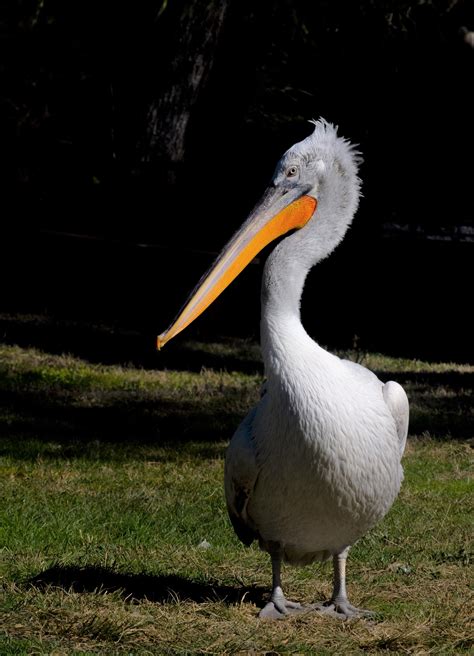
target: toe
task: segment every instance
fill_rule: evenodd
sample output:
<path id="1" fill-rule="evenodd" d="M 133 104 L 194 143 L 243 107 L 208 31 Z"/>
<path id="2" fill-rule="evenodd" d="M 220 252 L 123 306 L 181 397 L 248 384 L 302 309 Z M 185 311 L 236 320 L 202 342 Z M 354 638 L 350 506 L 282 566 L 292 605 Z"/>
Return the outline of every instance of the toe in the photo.
<path id="1" fill-rule="evenodd" d="M 348 602 L 344 603 L 335 605 L 335 610 L 340 613 L 344 614 L 348 619 L 354 617 L 370 617 L 376 614 L 368 610 L 358 608 L 354 606 Z"/>
<path id="2" fill-rule="evenodd" d="M 338 602 L 328 601 L 326 602 L 312 605 L 313 610 L 338 619 L 346 620 L 358 617 L 372 617 L 376 614 L 367 610 L 357 608 L 348 602 Z"/>
<path id="3" fill-rule="evenodd" d="M 286 614 L 277 609 L 274 603 L 271 601 L 266 604 L 266 606 L 259 612 L 259 618 L 264 619 L 268 619 L 275 620 L 284 619 Z"/>
<path id="4" fill-rule="evenodd" d="M 258 617 L 265 619 L 283 619 L 290 615 L 291 615 L 303 612 L 306 609 L 299 603 L 290 601 L 283 599 L 276 598 L 266 604 L 266 605 L 260 612 Z"/>

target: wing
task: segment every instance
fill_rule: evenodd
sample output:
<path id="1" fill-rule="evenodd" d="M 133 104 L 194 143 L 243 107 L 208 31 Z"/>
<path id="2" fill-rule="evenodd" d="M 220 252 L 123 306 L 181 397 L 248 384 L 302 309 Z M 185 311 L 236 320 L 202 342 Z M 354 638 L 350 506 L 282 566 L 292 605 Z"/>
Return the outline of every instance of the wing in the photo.
<path id="1" fill-rule="evenodd" d="M 405 448 L 408 431 L 409 417 L 409 404 L 407 396 L 402 386 L 393 381 L 388 381 L 383 387 L 383 393 L 384 399 L 395 421 L 400 447 L 400 457 L 403 455 Z"/>
<path id="2" fill-rule="evenodd" d="M 233 437 L 226 452 L 225 469 L 225 490 L 228 512 L 235 531 L 240 540 L 247 546 L 258 536 L 247 514 L 247 506 L 256 482 L 259 471 L 257 463 L 254 442 L 252 438 L 252 425 L 258 406 L 255 406 L 248 414 L 242 422 Z"/>
<path id="3" fill-rule="evenodd" d="M 395 422 L 400 446 L 400 457 L 402 456 L 405 448 L 408 431 L 409 415 L 409 402 L 403 387 L 394 381 L 389 381 L 385 384 L 381 382 L 375 374 L 366 368 L 354 362 L 347 360 L 341 360 L 344 364 L 351 372 L 355 376 L 361 381 L 361 384 L 369 384 L 378 388 L 382 388 L 383 395 L 385 402 L 391 413 Z"/>
<path id="4" fill-rule="evenodd" d="M 359 380 L 362 386 L 368 384 L 376 387 L 380 389 L 383 384 L 373 372 L 365 367 L 351 360 L 343 359 L 341 361 L 348 371 L 350 371 L 352 376 Z"/>

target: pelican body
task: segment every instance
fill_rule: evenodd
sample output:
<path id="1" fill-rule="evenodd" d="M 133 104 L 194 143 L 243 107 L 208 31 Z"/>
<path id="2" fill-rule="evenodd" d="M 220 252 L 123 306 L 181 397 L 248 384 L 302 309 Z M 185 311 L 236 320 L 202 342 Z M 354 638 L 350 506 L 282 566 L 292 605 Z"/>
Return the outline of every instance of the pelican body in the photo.
<path id="1" fill-rule="evenodd" d="M 345 565 L 349 547 L 385 516 L 396 498 L 403 478 L 401 462 L 408 430 L 408 400 L 402 387 L 393 381 L 383 384 L 373 373 L 358 364 L 338 358 L 320 347 L 306 332 L 300 320 L 300 302 L 307 271 L 331 253 L 344 236 L 358 207 L 360 184 L 358 176 L 359 154 L 348 141 L 338 136 L 336 128 L 320 119 L 311 135 L 288 150 L 278 163 L 271 183 L 259 204 L 223 251 L 170 328 L 157 338 L 159 348 L 200 315 L 263 247 L 281 235 L 287 235 L 271 252 L 265 266 L 262 285 L 261 344 L 266 380 L 261 399 L 240 424 L 227 449 L 225 468 L 225 491 L 229 515 L 237 535 L 247 545 L 257 538 L 261 548 L 271 555 L 273 575 L 271 599 L 259 615 L 276 619 L 304 609 L 299 604 L 286 599 L 281 588 L 280 563 L 304 564 L 333 557 L 335 586 L 330 600 L 307 608 L 345 618 L 368 613 L 349 604 L 345 586 Z"/>

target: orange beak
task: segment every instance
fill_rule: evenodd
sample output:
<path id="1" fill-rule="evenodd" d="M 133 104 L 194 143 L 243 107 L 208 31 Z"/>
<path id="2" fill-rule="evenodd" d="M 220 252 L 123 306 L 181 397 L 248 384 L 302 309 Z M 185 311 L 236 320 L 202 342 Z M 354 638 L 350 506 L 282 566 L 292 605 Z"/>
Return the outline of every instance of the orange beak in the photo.
<path id="1" fill-rule="evenodd" d="M 224 290 L 241 272 L 262 249 L 274 240 L 292 230 L 303 228 L 313 215 L 317 205 L 316 199 L 311 196 L 303 195 L 298 198 L 272 216 L 267 204 L 266 197 L 224 249 L 213 266 L 200 282 L 177 318 L 166 331 L 157 337 L 157 348 L 161 349 L 164 345 L 197 318 Z M 274 191 L 267 194 L 274 195 Z"/>

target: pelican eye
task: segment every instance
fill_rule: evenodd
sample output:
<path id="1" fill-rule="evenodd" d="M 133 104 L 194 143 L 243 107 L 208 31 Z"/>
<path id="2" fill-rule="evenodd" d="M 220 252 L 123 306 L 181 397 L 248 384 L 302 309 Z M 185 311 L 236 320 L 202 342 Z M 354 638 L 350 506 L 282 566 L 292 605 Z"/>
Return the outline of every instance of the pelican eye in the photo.
<path id="1" fill-rule="evenodd" d="M 287 169 L 286 174 L 287 177 L 292 177 L 296 176 L 298 172 L 298 168 L 296 165 L 292 165 Z"/>

